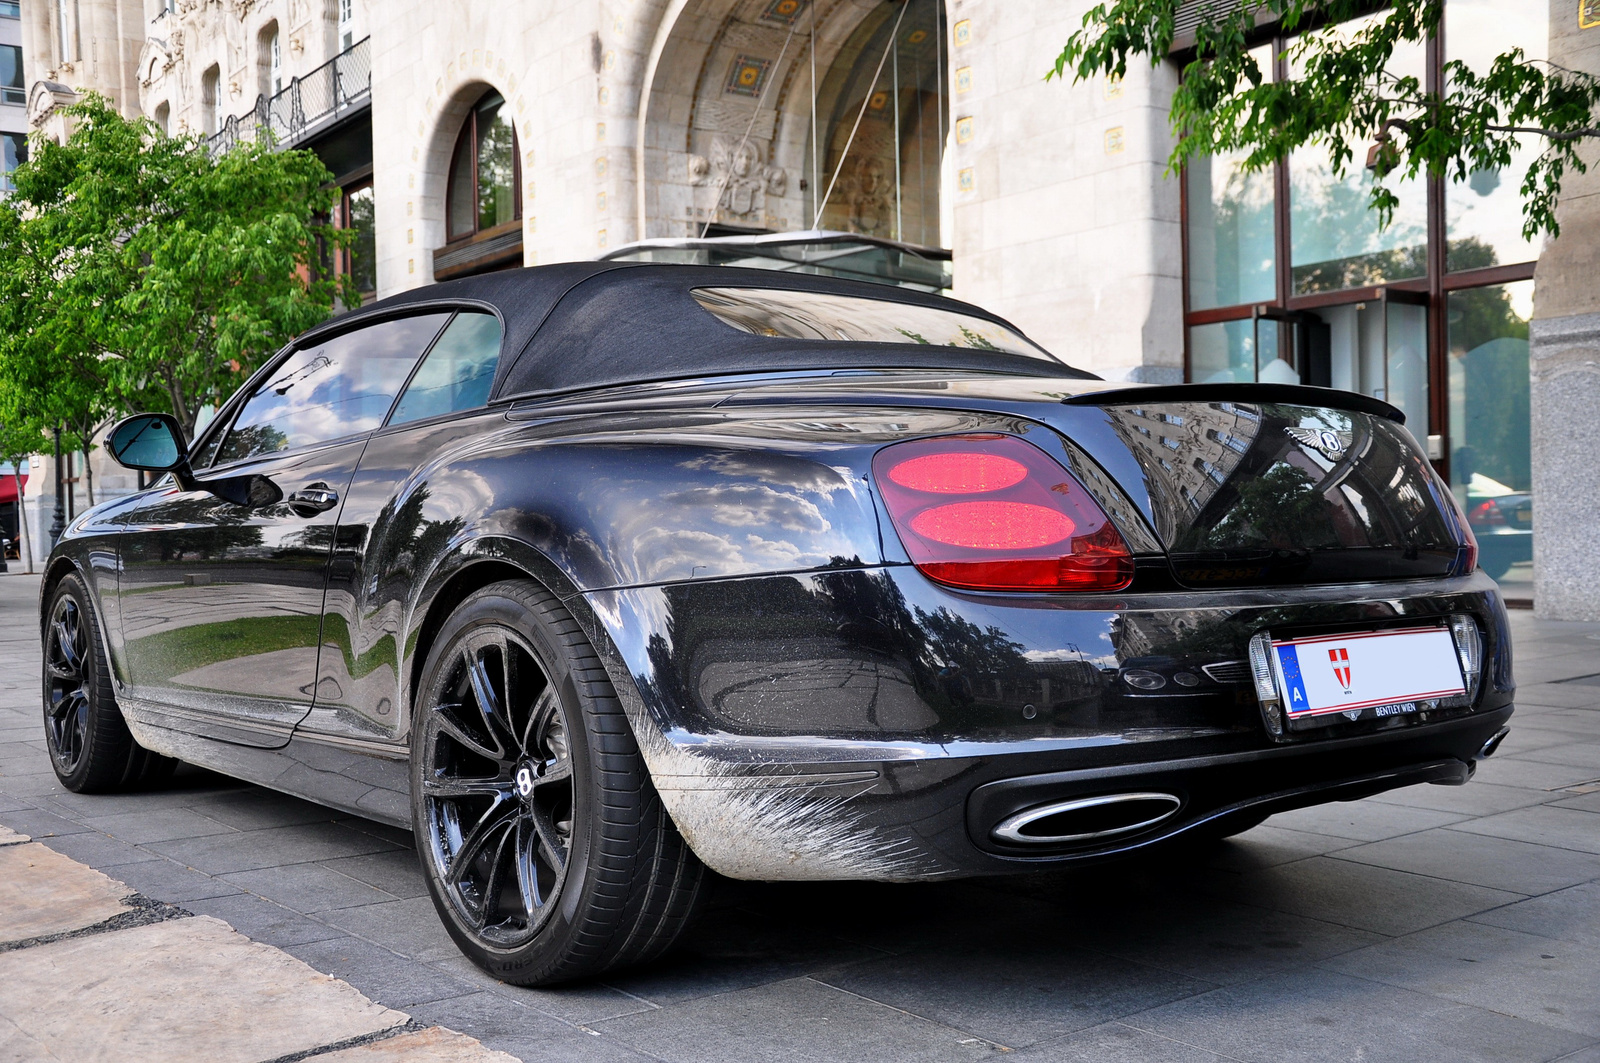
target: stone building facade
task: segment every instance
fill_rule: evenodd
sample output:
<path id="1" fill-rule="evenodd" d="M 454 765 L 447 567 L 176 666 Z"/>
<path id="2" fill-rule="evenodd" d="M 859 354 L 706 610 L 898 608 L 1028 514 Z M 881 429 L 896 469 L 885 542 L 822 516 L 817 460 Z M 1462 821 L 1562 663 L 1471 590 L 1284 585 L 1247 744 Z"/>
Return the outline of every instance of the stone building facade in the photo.
<path id="1" fill-rule="evenodd" d="M 241 137 L 265 122 L 283 142 L 318 150 L 347 193 L 343 219 L 371 235 L 347 264 L 376 297 L 483 269 L 591 258 L 640 239 L 819 228 L 858 231 L 953 252 L 953 295 L 996 309 L 1071 362 L 1111 378 L 1147 381 L 1288 380 L 1353 388 L 1395 400 L 1504 560 L 1507 597 L 1536 600 L 1548 615 L 1600 618 L 1600 594 L 1578 576 L 1592 555 L 1593 524 L 1577 512 L 1600 485 L 1582 458 L 1594 449 L 1578 414 L 1600 398 L 1589 264 L 1595 176 L 1574 180 L 1563 213 L 1566 235 L 1542 249 L 1515 235 L 1517 173 L 1474 175 L 1471 185 L 1430 182 L 1407 189 L 1397 226 L 1380 233 L 1365 212 L 1362 173 L 1339 179 L 1312 152 L 1284 161 L 1277 174 L 1244 176 L 1225 158 L 1170 176 L 1167 107 L 1179 64 L 1137 65 L 1125 79 L 1073 85 L 1041 77 L 1090 4 L 967 0 L 574 0 L 500 4 L 457 0 L 21 0 L 33 124 L 45 130 L 74 90 L 93 89 L 172 130 Z M 1478 62 L 1506 43 L 1600 71 L 1600 29 L 1589 29 L 1588 0 L 1449 0 L 1439 47 L 1396 58 L 1435 78 L 1444 56 Z M 1526 526 L 1529 494 L 1542 508 L 1537 537 Z M 1263 52 L 1287 42 L 1263 31 Z"/>

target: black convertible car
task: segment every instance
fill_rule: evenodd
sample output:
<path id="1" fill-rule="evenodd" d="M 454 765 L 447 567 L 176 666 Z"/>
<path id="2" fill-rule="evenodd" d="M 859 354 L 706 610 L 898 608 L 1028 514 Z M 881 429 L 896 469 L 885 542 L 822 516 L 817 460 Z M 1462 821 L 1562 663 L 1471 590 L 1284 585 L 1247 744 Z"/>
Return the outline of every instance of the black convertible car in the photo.
<path id="1" fill-rule="evenodd" d="M 1393 406 L 1342 391 L 1270 385 L 1130 387 L 1072 369 L 991 313 L 935 296 L 833 279 L 729 268 L 591 263 L 539 267 L 422 288 L 341 317 L 303 336 L 253 377 L 191 444 L 164 414 L 128 418 L 107 445 L 125 466 L 168 473 L 149 489 L 79 516 L 51 557 L 41 596 L 44 713 L 54 770 L 77 792 L 150 784 L 179 759 L 412 830 L 438 912 L 467 955 L 501 978 L 530 985 L 572 978 L 660 955 L 691 919 L 709 868 L 733 878 L 911 880 L 1032 870 L 1239 832 L 1277 811 L 1424 782 L 1462 784 L 1505 734 L 1514 692 L 1505 612 L 1462 514 Z"/>

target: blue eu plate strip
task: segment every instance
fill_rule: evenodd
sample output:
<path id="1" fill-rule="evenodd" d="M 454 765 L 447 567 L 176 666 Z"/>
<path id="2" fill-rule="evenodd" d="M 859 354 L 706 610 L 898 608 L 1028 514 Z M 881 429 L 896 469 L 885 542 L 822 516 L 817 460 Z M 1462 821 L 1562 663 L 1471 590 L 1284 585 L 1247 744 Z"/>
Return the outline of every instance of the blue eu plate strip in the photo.
<path id="1" fill-rule="evenodd" d="M 1287 709 L 1290 714 L 1294 714 L 1308 711 L 1310 707 L 1302 677 L 1295 645 L 1282 645 L 1277 647 L 1279 658 L 1280 670 L 1285 684 L 1288 701 Z"/>

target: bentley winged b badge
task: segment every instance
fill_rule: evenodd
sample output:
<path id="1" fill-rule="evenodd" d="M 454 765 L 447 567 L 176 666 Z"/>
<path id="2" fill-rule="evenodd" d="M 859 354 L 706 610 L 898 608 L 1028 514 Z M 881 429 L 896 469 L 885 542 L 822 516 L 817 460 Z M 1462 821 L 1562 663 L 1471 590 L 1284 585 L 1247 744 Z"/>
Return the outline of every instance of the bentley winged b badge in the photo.
<path id="1" fill-rule="evenodd" d="M 1284 431 L 1302 445 L 1311 447 L 1321 453 L 1330 460 L 1337 460 L 1343 457 L 1350 441 L 1350 435 L 1329 430 L 1294 426 L 1287 426 Z"/>

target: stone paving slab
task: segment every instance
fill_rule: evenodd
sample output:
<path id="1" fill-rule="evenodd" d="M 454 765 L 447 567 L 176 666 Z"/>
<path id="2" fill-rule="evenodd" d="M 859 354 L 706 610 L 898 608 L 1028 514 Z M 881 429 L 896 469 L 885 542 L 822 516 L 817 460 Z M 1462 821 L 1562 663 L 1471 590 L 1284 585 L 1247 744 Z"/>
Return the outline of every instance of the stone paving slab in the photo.
<path id="1" fill-rule="evenodd" d="M 36 1058 L 124 1063 L 171 1063 L 178 1059 L 224 1063 L 253 1063 L 346 1041 L 406 1023 L 408 1016 L 370 1001 L 352 988 L 268 946 L 253 942 L 218 920 L 196 916 L 0 954 L 0 1058 Z"/>
<path id="2" fill-rule="evenodd" d="M 132 892 L 128 887 L 37 842 L 0 846 L 0 945 L 81 929 L 104 921 L 128 911 L 122 900 Z"/>
<path id="3" fill-rule="evenodd" d="M 433 1063 L 519 1063 L 514 1057 L 487 1049 L 475 1039 L 440 1027 L 430 1027 L 423 1030 L 402 1034 L 379 1041 L 321 1054 L 315 1057 L 318 1063 Z"/>
<path id="4" fill-rule="evenodd" d="M 31 840 L 28 835 L 22 834 L 0 825 L 0 846 L 12 845 L 27 842 Z"/>

